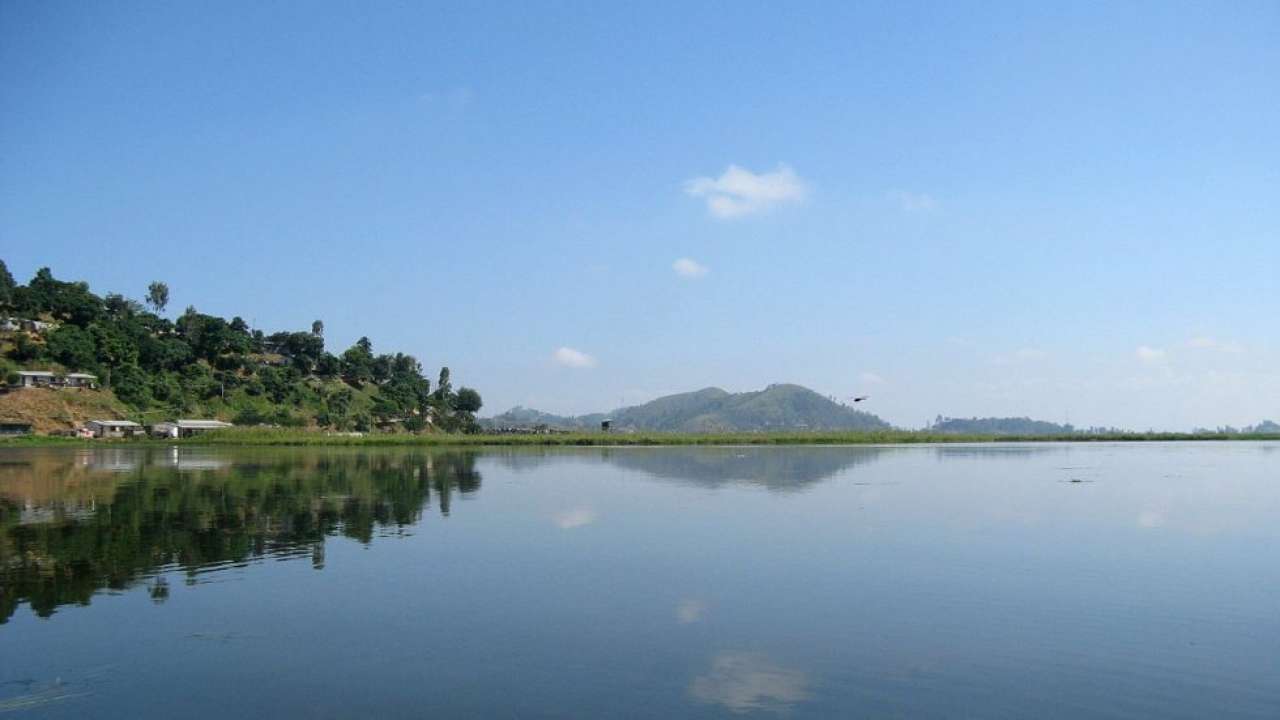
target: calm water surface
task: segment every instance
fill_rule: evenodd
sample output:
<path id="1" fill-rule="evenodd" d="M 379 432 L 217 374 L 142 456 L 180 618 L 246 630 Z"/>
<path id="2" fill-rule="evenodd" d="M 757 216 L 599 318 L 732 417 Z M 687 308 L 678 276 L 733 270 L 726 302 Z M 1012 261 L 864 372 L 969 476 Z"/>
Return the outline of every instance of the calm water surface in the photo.
<path id="1" fill-rule="evenodd" d="M 401 450 L 130 448 L 0 450 L 0 713 L 21 717 L 743 717 L 1280 717 L 1280 443 L 1196 443 L 835 448 L 684 448 L 450 452 Z"/>

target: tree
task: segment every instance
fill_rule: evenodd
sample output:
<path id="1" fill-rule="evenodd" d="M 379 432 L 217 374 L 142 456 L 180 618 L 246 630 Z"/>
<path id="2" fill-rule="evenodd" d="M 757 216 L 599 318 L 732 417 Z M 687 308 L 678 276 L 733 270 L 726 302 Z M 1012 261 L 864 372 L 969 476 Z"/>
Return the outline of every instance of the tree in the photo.
<path id="1" fill-rule="evenodd" d="M 17 286 L 14 279 L 3 260 L 0 260 L 0 308 L 8 307 L 12 304 L 14 297 L 14 292 Z"/>
<path id="2" fill-rule="evenodd" d="M 438 402 L 442 403 L 447 403 L 451 398 L 452 388 L 450 380 L 450 371 L 447 366 L 441 368 L 435 393 Z"/>
<path id="3" fill-rule="evenodd" d="M 322 321 L 318 319 L 312 322 L 311 329 L 311 333 L 315 336 L 319 337 L 323 336 L 324 332 L 324 325 Z"/>
<path id="4" fill-rule="evenodd" d="M 73 370 L 86 370 L 94 367 L 96 351 L 94 340 L 90 333 L 74 325 L 63 325 L 50 335 L 45 350 L 52 359 Z"/>
<path id="5" fill-rule="evenodd" d="M 166 283 L 159 281 L 154 281 L 149 284 L 146 298 L 146 302 L 154 309 L 157 314 L 163 312 L 169 300 L 169 289 Z"/>
<path id="6" fill-rule="evenodd" d="M 454 401 L 454 407 L 457 411 L 471 413 L 476 413 L 482 408 L 482 400 L 480 394 L 475 390 L 466 386 L 459 388 Z"/>
<path id="7" fill-rule="evenodd" d="M 137 365 L 124 365 L 113 373 L 111 382 L 112 388 L 119 399 L 128 404 L 135 406 L 142 406 L 151 403 L 152 391 L 146 375 Z"/>

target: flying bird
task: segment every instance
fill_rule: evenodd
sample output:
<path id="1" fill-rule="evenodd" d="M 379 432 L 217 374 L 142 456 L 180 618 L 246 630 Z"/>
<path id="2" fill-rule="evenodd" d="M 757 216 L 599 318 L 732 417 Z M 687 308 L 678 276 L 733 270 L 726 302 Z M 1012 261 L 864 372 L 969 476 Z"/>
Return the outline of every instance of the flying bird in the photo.
<path id="1" fill-rule="evenodd" d="M 856 397 L 851 398 L 855 403 L 864 401 L 870 398 L 868 397 L 870 396 L 860 396 Z"/>

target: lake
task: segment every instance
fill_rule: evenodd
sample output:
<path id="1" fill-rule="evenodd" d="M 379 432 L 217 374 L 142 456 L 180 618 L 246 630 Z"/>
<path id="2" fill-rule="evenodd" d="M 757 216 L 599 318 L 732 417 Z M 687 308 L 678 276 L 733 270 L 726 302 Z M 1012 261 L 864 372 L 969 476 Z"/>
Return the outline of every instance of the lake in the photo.
<path id="1" fill-rule="evenodd" d="M 20 717 L 485 717 L 845 717 L 1280 718 L 1280 443 L 950 445 L 910 447 L 759 447 L 440 450 L 103 447 L 0 450 L 0 712 Z"/>

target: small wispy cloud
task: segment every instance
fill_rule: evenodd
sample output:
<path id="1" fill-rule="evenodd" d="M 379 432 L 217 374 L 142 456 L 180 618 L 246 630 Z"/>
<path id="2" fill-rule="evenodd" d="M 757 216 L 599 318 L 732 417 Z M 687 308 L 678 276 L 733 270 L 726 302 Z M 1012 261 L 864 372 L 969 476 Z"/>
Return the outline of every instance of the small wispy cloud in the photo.
<path id="1" fill-rule="evenodd" d="M 700 621 L 706 611 L 706 604 L 700 600 L 692 598 L 682 599 L 677 605 L 676 610 L 676 615 L 677 621 L 681 624 L 691 624 Z"/>
<path id="2" fill-rule="evenodd" d="M 553 352 L 553 361 L 562 366 L 572 368 L 592 368 L 597 365 L 597 361 L 593 356 L 578 350 L 568 347 L 561 347 Z"/>
<path id="3" fill-rule="evenodd" d="M 595 511 L 590 508 L 583 507 L 569 510 L 557 514 L 553 519 L 556 526 L 561 529 L 568 530 L 588 525 L 594 523 L 597 517 Z"/>
<path id="4" fill-rule="evenodd" d="M 690 258 L 679 258 L 673 262 L 672 267 L 675 273 L 682 277 L 690 279 L 696 279 L 704 276 L 710 271 L 707 267 Z"/>
<path id="5" fill-rule="evenodd" d="M 1212 337 L 1202 336 L 1190 338 L 1187 343 L 1188 347 L 1196 349 L 1215 350 L 1231 354 L 1241 354 L 1245 352 L 1244 346 L 1239 343 L 1231 341 L 1221 341 Z"/>
<path id="6" fill-rule="evenodd" d="M 862 384 L 875 385 L 885 384 L 886 380 L 882 376 L 874 372 L 868 372 L 862 372 L 859 376 L 859 380 Z"/>
<path id="7" fill-rule="evenodd" d="M 1162 349 L 1155 348 L 1143 345 L 1137 348 L 1135 352 L 1136 357 L 1141 361 L 1148 364 L 1155 364 L 1163 362 L 1167 357 L 1166 352 Z"/>
<path id="8" fill-rule="evenodd" d="M 688 195 L 705 199 L 708 210 L 714 217 L 721 219 L 732 219 L 769 210 L 777 206 L 802 202 L 808 195 L 808 186 L 788 165 L 780 164 L 774 172 L 754 173 L 744 168 L 732 164 L 718 177 L 696 177 L 685 182 L 684 189 Z"/>
<path id="9" fill-rule="evenodd" d="M 927 213 L 935 211 L 939 206 L 936 200 L 931 194 L 913 192 L 902 190 L 896 190 L 888 192 L 888 197 L 899 206 L 902 211 L 910 213 Z"/>

